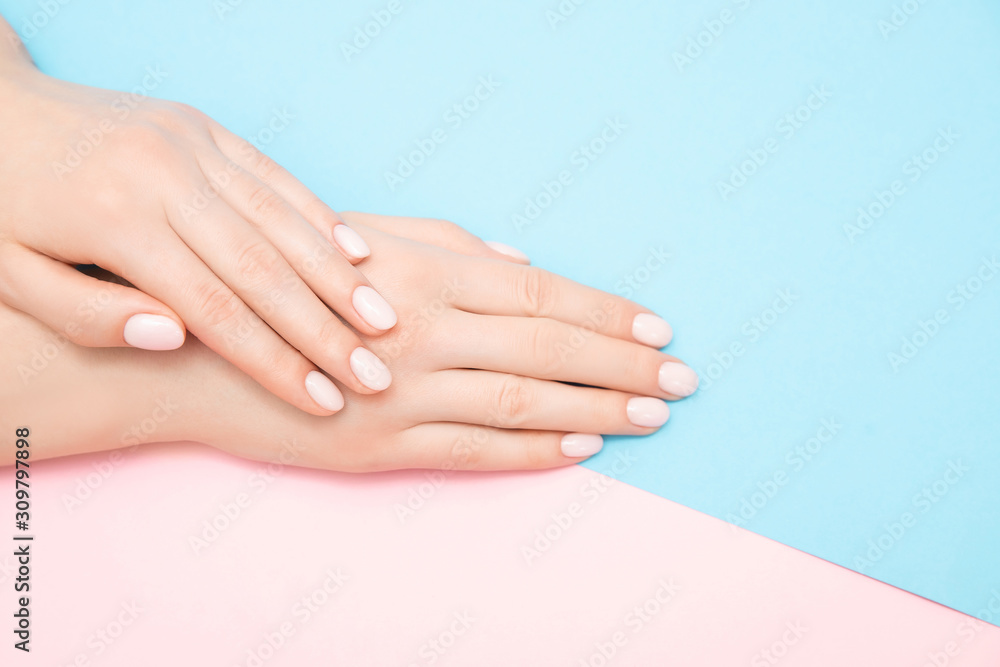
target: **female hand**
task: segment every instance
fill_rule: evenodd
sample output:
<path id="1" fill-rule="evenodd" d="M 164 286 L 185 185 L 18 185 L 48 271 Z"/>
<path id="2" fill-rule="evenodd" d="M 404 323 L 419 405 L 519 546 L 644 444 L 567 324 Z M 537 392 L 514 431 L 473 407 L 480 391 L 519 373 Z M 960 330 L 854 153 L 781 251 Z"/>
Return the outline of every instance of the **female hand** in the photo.
<path id="1" fill-rule="evenodd" d="M 396 306 L 401 319 L 393 331 L 379 338 L 361 337 L 394 366 L 394 384 L 377 395 L 352 396 L 335 421 L 309 416 L 281 403 L 195 340 L 149 365 L 149 353 L 133 350 L 105 351 L 71 347 L 28 385 L 45 400 L 33 400 L 19 392 L 12 409 L 24 423 L 50 426 L 44 441 L 52 447 L 87 444 L 102 448 L 162 440 L 195 439 L 247 458 L 344 471 L 369 471 L 404 468 L 489 469 L 543 468 L 576 463 L 601 449 L 601 434 L 647 435 L 668 420 L 667 401 L 690 394 L 697 386 L 697 375 L 676 359 L 654 348 L 669 342 L 671 331 L 665 322 L 638 305 L 538 269 L 493 259 L 480 241 L 446 222 L 342 213 L 374 251 L 361 265 L 367 276 Z M 109 427 L 47 417 L 67 404 L 87 416 L 123 410 Z"/>
<path id="2" fill-rule="evenodd" d="M 185 341 L 185 326 L 204 343 L 282 399 L 313 415 L 328 415 L 344 406 L 342 393 L 321 370 L 360 395 L 384 390 L 390 382 L 389 371 L 349 327 L 371 339 L 394 327 L 397 314 L 353 265 L 371 252 L 361 237 L 297 180 L 254 147 L 190 106 L 61 82 L 38 72 L 26 57 L 3 40 L 0 49 L 0 257 L 0 300 L 37 318 L 73 342 L 85 346 L 130 346 L 154 350 L 176 349 Z M 136 289 L 100 282 L 73 269 L 74 264 L 95 264 L 127 279 Z M 14 34 L 0 18 L 0 37 Z"/>

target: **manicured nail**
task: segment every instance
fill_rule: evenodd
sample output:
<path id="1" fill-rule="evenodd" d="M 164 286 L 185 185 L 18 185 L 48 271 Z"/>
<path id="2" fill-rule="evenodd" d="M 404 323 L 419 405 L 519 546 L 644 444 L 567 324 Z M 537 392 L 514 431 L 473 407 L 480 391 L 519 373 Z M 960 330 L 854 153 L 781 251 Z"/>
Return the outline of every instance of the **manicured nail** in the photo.
<path id="1" fill-rule="evenodd" d="M 676 362 L 664 362 L 659 369 L 658 378 L 658 384 L 663 391 L 681 397 L 689 396 L 697 390 L 699 379 L 694 370 L 684 364 Z"/>
<path id="2" fill-rule="evenodd" d="M 127 344 L 140 349 L 160 351 L 177 349 L 183 345 L 185 338 L 185 332 L 175 321 L 165 316 L 149 314 L 137 314 L 128 319 L 124 328 L 124 339 Z"/>
<path id="3" fill-rule="evenodd" d="M 513 247 L 503 243 L 494 241 L 486 241 L 485 244 L 495 251 L 519 261 L 530 263 L 529 257 L 521 251 Z"/>
<path id="4" fill-rule="evenodd" d="M 637 397 L 629 400 L 627 404 L 627 415 L 630 422 L 637 426 L 657 428 L 666 423 L 669 417 L 669 408 L 665 402 L 659 399 L 650 397 Z"/>
<path id="5" fill-rule="evenodd" d="M 394 326 L 397 321 L 397 316 L 389 304 L 373 288 L 366 286 L 360 286 L 354 291 L 352 299 L 354 307 L 364 320 L 376 329 L 387 330 Z"/>
<path id="6" fill-rule="evenodd" d="M 341 410 L 344 406 L 344 399 L 342 393 L 331 380 L 321 373 L 317 371 L 310 371 L 306 377 L 305 384 L 307 391 L 317 404 L 327 410 L 334 412 Z"/>
<path id="7" fill-rule="evenodd" d="M 370 248 L 359 234 L 345 224 L 339 224 L 333 228 L 333 235 L 336 242 L 347 254 L 356 259 L 362 259 L 368 257 L 371 253 Z"/>
<path id="8" fill-rule="evenodd" d="M 376 355 L 364 347 L 358 347 L 350 354 L 350 365 L 353 372 L 360 382 L 369 388 L 378 391 L 386 389 L 391 384 L 391 375 L 388 369 Z"/>
<path id="9" fill-rule="evenodd" d="M 563 436 L 561 440 L 561 450 L 564 456 L 571 458 L 589 457 L 599 452 L 603 446 L 603 439 L 600 435 L 576 433 L 571 433 Z"/>
<path id="10" fill-rule="evenodd" d="M 634 319 L 632 329 L 632 335 L 639 342 L 657 348 L 665 347 L 671 340 L 673 335 L 672 329 L 666 321 L 657 316 L 645 313 L 640 313 Z"/>

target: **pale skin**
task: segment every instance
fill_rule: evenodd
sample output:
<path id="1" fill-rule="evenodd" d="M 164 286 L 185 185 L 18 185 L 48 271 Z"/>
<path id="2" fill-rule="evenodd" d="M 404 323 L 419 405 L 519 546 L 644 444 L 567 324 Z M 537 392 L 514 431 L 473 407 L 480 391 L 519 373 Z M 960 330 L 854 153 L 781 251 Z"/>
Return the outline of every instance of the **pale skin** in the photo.
<path id="1" fill-rule="evenodd" d="M 0 302 L 32 315 L 81 346 L 132 346 L 159 351 L 182 346 L 187 330 L 281 398 L 311 414 L 330 415 L 343 405 L 338 385 L 364 395 L 382 391 L 391 381 L 391 373 L 358 336 L 374 337 L 394 327 L 397 314 L 354 265 L 371 252 L 354 230 L 304 185 L 254 147 L 191 106 L 59 81 L 38 71 L 10 26 L 0 18 L 0 141 Z M 72 269 L 76 264 L 96 264 L 128 280 L 134 287 L 102 285 Z M 245 338 L 238 347 L 230 344 L 233 338 Z"/>
<path id="2" fill-rule="evenodd" d="M 680 397 L 661 388 L 665 362 L 676 379 L 695 376 L 676 359 L 634 339 L 635 316 L 650 312 L 634 303 L 544 271 L 492 257 L 482 241 L 453 225 L 439 221 L 343 213 L 344 219 L 363 236 L 373 253 L 358 266 L 399 313 L 399 324 L 385 336 L 360 338 L 390 362 L 395 382 L 382 393 L 364 395 L 345 390 L 348 399 L 343 410 L 331 417 L 309 415 L 279 399 L 192 336 L 177 351 L 155 352 L 126 348 L 89 348 L 58 340 L 52 331 L 28 315 L 0 305 L 0 336 L 4 341 L 0 366 L 0 424 L 5 460 L 12 460 L 15 428 L 30 427 L 33 459 L 128 446 L 137 442 L 195 440 L 243 457 L 325 469 L 356 472 L 409 468 L 501 470 L 548 468 L 576 463 L 587 458 L 563 453 L 566 434 L 649 435 L 656 427 L 634 425 L 629 405 L 635 399 L 656 403 Z M 37 351 L 45 361 L 36 372 L 31 361 Z"/>
<path id="3" fill-rule="evenodd" d="M 0 22 L 0 146 L 0 336 L 0 434 L 30 428 L 33 459 L 177 440 L 204 442 L 243 457 L 342 471 L 372 471 L 404 468 L 529 469 L 573 464 L 595 454 L 603 444 L 600 434 L 648 435 L 667 422 L 666 402 L 694 392 L 698 377 L 681 362 L 659 351 L 673 336 L 668 324 L 643 307 L 533 267 L 517 250 L 484 242 L 450 222 L 334 212 L 280 167 L 196 109 L 154 99 L 124 100 L 121 94 L 58 81 L 39 73 L 9 25 Z M 177 328 L 166 342 L 136 335 L 135 316 L 159 318 L 158 330 Z M 82 137 L 98 145 L 72 165 L 64 156 Z M 13 457 L 13 438 L 2 437 L 0 450 Z M 97 264 L 102 270 L 77 270 L 77 264 Z"/>

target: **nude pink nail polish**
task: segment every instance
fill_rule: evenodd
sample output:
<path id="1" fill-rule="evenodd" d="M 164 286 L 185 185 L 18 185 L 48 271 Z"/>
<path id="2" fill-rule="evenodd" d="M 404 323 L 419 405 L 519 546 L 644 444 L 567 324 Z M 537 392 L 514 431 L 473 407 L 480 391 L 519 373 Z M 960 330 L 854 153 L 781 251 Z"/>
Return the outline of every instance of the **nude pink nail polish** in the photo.
<path id="1" fill-rule="evenodd" d="M 317 371 L 312 371 L 307 374 L 305 384 L 307 391 L 314 401 L 323 408 L 332 412 L 336 412 L 340 410 L 344 407 L 344 399 L 342 394 L 333 382 L 323 374 Z"/>
<path id="2" fill-rule="evenodd" d="M 129 318 L 124 327 L 123 338 L 128 345 L 141 349 L 159 351 L 173 350 L 182 346 L 185 339 L 185 332 L 173 319 L 164 316 L 149 314 L 137 314 Z"/>
<path id="3" fill-rule="evenodd" d="M 633 319 L 632 335 L 639 342 L 657 348 L 665 347 L 671 340 L 673 335 L 672 327 L 664 320 L 652 314 L 640 313 Z"/>
<path id="4" fill-rule="evenodd" d="M 667 422 L 670 413 L 669 408 L 665 402 L 659 399 L 650 397 L 636 397 L 629 400 L 627 404 L 627 415 L 630 422 L 636 426 L 658 428 Z"/>
<path id="5" fill-rule="evenodd" d="M 355 289 L 352 298 L 353 305 L 360 316 L 374 328 L 387 331 L 397 323 L 397 317 L 393 309 L 375 290 L 368 286 L 362 285 Z"/>
<path id="6" fill-rule="evenodd" d="M 368 257 L 371 253 L 369 246 L 359 234 L 345 224 L 339 224 L 333 228 L 333 237 L 337 244 L 349 255 L 355 259 L 362 259 Z"/>
<path id="7" fill-rule="evenodd" d="M 563 436 L 561 440 L 561 450 L 563 455 L 570 458 L 590 457 L 599 452 L 603 446 L 603 439 L 600 435 L 576 433 L 571 433 Z"/>
<path id="8" fill-rule="evenodd" d="M 530 264 L 530 259 L 525 253 L 509 245 L 495 241 L 485 241 L 485 244 L 495 251 L 507 256 L 516 260 L 525 262 Z"/>
<path id="9" fill-rule="evenodd" d="M 658 384 L 663 391 L 681 397 L 685 397 L 694 393 L 698 387 L 699 381 L 697 373 L 689 367 L 681 363 L 673 362 L 664 362 L 659 369 L 658 378 Z"/>
<path id="10" fill-rule="evenodd" d="M 379 391 L 386 389 L 391 384 L 391 375 L 388 369 L 376 355 L 364 347 L 357 347 L 350 356 L 350 364 L 352 371 L 359 381 L 367 387 L 374 390 Z"/>

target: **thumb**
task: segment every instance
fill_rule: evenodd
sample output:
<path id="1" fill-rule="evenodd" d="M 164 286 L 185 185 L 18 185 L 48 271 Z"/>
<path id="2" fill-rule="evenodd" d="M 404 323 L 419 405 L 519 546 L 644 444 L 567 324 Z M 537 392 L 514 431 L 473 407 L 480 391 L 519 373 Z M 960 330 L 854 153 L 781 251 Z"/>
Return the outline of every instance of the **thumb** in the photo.
<path id="1" fill-rule="evenodd" d="M 180 318 L 168 307 L 137 289 L 101 280 L 85 275 L 67 264 L 22 247 L 5 244 L 0 270 L 0 297 L 5 303 L 34 317 L 78 345 L 89 347 L 133 347 L 150 350 L 173 350 L 184 344 L 185 328 Z"/>

